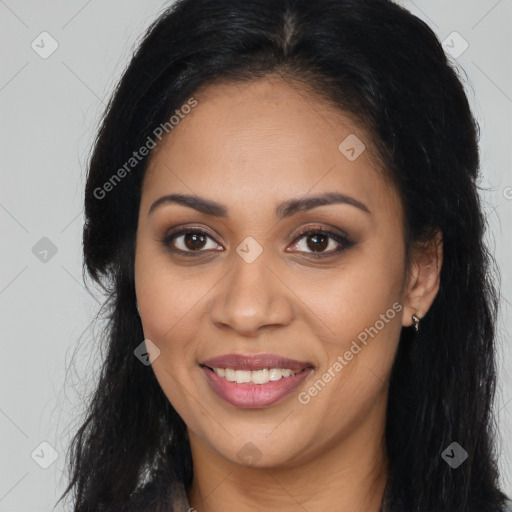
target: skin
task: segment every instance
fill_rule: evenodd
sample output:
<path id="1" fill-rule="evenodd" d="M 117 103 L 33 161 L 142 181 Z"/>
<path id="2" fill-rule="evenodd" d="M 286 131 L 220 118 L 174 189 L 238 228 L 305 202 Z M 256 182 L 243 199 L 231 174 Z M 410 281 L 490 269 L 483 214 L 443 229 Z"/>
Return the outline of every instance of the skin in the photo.
<path id="1" fill-rule="evenodd" d="M 310 92 L 274 75 L 255 82 L 211 85 L 195 94 L 198 104 L 154 151 L 143 183 L 136 243 L 135 286 L 144 333 L 161 351 L 151 366 L 164 392 L 187 425 L 194 464 L 194 480 L 188 495 L 192 507 L 199 511 L 313 511 L 322 510 L 379 511 L 388 472 L 384 433 L 389 377 L 402 326 L 411 326 L 413 313 L 423 318 L 438 292 L 442 253 L 441 237 L 413 250 L 411 266 L 406 270 L 402 207 L 397 193 L 377 168 L 371 138 L 349 118 Z M 256 409 L 238 408 L 224 401 L 212 390 L 198 362 L 227 353 L 255 354 L 272 353 L 312 363 L 314 370 L 298 389 L 274 405 Z M 306 405 L 300 402 L 297 394 L 308 390 L 348 349 L 360 333 L 377 322 L 397 302 L 403 307 Z M 348 204 L 323 205 L 278 221 L 274 209 L 279 202 L 335 191 L 352 197 L 365 204 L 370 213 Z M 228 209 L 228 217 L 215 217 L 178 204 L 165 204 L 148 214 L 152 202 L 170 193 L 192 194 L 219 202 Z M 335 255 L 339 243 L 329 237 L 317 252 L 332 254 L 315 260 L 314 234 L 298 237 L 298 229 L 305 227 L 344 231 L 354 243 Z M 180 235 L 166 247 L 159 241 L 172 229 L 186 225 L 207 231 L 209 237 L 193 252 Z M 366 144 L 366 149 L 355 161 L 349 161 L 337 147 L 351 133 Z M 264 252 L 248 264 L 235 250 L 248 235 L 255 239 Z M 246 463 L 237 456 L 242 448 L 258 454 L 259 460 Z M 189 257 L 170 252 L 172 246 L 194 254 Z"/>

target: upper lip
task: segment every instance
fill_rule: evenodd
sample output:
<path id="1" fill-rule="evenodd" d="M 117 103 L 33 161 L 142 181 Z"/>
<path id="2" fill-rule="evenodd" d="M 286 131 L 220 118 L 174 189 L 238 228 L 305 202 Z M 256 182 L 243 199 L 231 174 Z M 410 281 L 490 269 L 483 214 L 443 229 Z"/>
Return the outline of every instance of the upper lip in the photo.
<path id="1" fill-rule="evenodd" d="M 298 372 L 306 368 L 314 366 L 311 363 L 299 361 L 281 356 L 272 354 L 258 354 L 254 355 L 232 354 L 226 354 L 203 361 L 199 364 L 212 368 L 228 368 L 238 370 L 255 370 L 276 368 L 289 369 Z"/>

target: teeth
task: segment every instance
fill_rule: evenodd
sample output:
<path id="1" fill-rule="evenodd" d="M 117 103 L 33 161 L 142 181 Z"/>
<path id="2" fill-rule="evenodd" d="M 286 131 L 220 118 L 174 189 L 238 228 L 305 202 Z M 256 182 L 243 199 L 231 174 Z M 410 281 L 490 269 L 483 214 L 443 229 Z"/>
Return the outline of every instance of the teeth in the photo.
<path id="1" fill-rule="evenodd" d="M 226 380 L 240 384 L 246 383 L 259 384 L 265 384 L 271 381 L 275 381 L 295 375 L 296 372 L 290 369 L 282 369 L 278 368 L 255 370 L 251 371 L 245 370 L 238 370 L 227 368 L 213 368 L 214 372 L 221 377 L 225 378 Z"/>
<path id="2" fill-rule="evenodd" d="M 269 370 L 269 380 L 272 381 L 276 381 L 281 379 L 282 375 L 282 370 L 274 368 Z"/>
<path id="3" fill-rule="evenodd" d="M 251 382 L 258 384 L 263 384 L 269 382 L 269 370 L 267 369 L 261 369 L 263 370 L 252 371 L 251 374 Z"/>
<path id="4" fill-rule="evenodd" d="M 251 382 L 251 371 L 247 371 L 237 370 L 235 372 L 235 381 L 238 383 L 244 383 Z"/>

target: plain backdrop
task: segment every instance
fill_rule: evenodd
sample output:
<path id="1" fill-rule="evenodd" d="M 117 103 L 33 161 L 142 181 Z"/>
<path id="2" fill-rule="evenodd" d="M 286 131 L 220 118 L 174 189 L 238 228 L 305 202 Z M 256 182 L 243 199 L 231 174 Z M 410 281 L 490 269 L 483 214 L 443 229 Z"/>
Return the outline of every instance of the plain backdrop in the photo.
<path id="1" fill-rule="evenodd" d="M 70 439 L 79 424 L 83 394 L 90 391 L 103 357 L 98 347 L 99 329 L 90 325 L 102 297 L 92 297 L 83 286 L 81 242 L 85 165 L 103 108 L 143 32 L 167 4 L 156 0 L 58 0 L 48 1 L 0 0 L 0 32 L 2 59 L 0 69 L 1 148 L 0 155 L 0 216 L 1 234 L 0 295 L 1 326 L 0 389 L 0 512 L 50 511 L 66 485 L 65 454 Z M 443 41 L 466 84 L 469 98 L 481 128 L 481 149 L 485 208 L 491 229 L 487 238 L 502 272 L 502 293 L 499 329 L 499 385 L 496 410 L 500 436 L 498 442 L 504 491 L 512 496 L 512 407 L 511 346 L 512 318 L 509 300 L 512 288 L 512 177 L 511 170 L 512 96 L 512 0 L 403 0 L 403 5 L 428 23 Z M 71 510 L 61 504 L 55 511 Z"/>

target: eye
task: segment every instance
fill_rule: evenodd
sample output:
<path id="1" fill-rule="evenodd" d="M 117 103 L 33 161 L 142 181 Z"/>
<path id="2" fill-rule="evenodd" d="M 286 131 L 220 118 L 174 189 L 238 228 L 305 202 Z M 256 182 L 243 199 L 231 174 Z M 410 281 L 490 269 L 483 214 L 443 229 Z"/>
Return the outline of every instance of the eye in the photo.
<path id="1" fill-rule="evenodd" d="M 190 253 L 205 252 L 203 249 L 218 250 L 220 246 L 215 242 L 213 240 L 209 234 L 202 230 L 188 228 L 167 234 L 160 242 L 172 251 L 190 255 L 194 255 Z M 212 240 L 209 248 L 207 239 Z"/>
<path id="2" fill-rule="evenodd" d="M 301 252 L 305 252 L 314 257 L 327 257 L 340 252 L 352 246 L 354 244 L 345 236 L 320 228 L 307 228 L 300 232 L 294 247 L 302 248 Z M 326 251 L 330 246 L 331 250 Z M 310 248 L 311 252 L 306 251 Z"/>
<path id="3" fill-rule="evenodd" d="M 304 252 L 310 256 L 317 257 L 327 257 L 340 252 L 352 246 L 353 244 L 348 237 L 320 228 L 306 228 L 300 232 L 298 237 L 295 238 L 294 248 L 299 248 L 299 252 Z M 223 250 L 222 246 L 216 243 L 208 233 L 200 229 L 184 228 L 177 231 L 167 234 L 160 242 L 171 251 L 177 253 L 189 256 L 194 256 L 198 253 L 210 250 L 219 251 Z M 210 245 L 208 248 L 208 240 L 210 240 Z M 326 251 L 330 246 L 331 250 Z"/>

